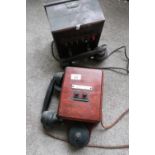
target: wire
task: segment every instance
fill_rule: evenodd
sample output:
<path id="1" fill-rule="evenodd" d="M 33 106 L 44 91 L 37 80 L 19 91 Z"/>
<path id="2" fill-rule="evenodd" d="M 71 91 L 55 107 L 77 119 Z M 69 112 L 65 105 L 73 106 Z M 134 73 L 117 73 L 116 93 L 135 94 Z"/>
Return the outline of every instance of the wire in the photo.
<path id="1" fill-rule="evenodd" d="M 69 143 L 67 139 L 64 139 L 56 136 L 50 133 L 46 130 L 45 129 L 45 133 L 49 136 L 54 139 L 68 143 Z"/>
<path id="2" fill-rule="evenodd" d="M 89 144 L 85 147 L 93 148 L 97 148 L 108 149 L 125 149 L 129 148 L 129 145 L 128 144 L 124 145 L 101 145 Z M 52 138 L 56 140 L 63 141 L 61 142 L 69 143 L 68 140 L 55 136 L 52 134 L 46 131 L 46 134 Z"/>
<path id="3" fill-rule="evenodd" d="M 129 111 L 129 108 L 123 112 L 114 122 L 109 125 L 105 125 L 103 124 L 103 120 L 101 120 L 101 124 L 104 129 L 106 129 L 106 130 L 111 128 L 117 124 Z"/>
<path id="4" fill-rule="evenodd" d="M 72 64 L 72 66 L 81 67 L 91 68 L 96 69 L 101 69 L 113 71 L 120 74 L 127 75 L 129 74 L 129 59 L 127 55 L 127 53 L 126 46 L 122 46 L 114 50 L 109 54 L 106 57 L 105 55 L 104 61 L 114 54 L 114 53 L 119 52 L 120 52 L 121 49 L 123 49 L 127 64 L 126 63 L 126 68 L 118 67 L 98 67 L 88 66 L 76 65 Z M 100 52 L 102 52 L 104 46 L 106 46 L 106 44 L 104 44 L 99 47 L 98 47 L 94 50 L 86 52 L 83 53 L 66 59 L 61 59 L 55 56 L 54 49 L 54 41 L 52 41 L 52 55 L 56 61 L 57 61 L 63 64 L 63 63 L 71 61 L 82 58 L 92 56 Z"/>
<path id="5" fill-rule="evenodd" d="M 114 146 L 108 145 L 89 145 L 88 143 L 87 147 L 97 148 L 108 149 L 125 149 L 129 148 L 129 147 L 128 143 L 127 145 L 118 145 Z"/>
<path id="6" fill-rule="evenodd" d="M 129 148 L 129 144 L 121 145 L 99 145 L 93 144 L 89 144 L 85 147 L 95 148 L 110 149 L 125 149 Z M 103 124 L 103 121 L 101 121 L 101 124 L 104 129 L 106 129 L 106 130 L 111 128 L 117 124 L 129 111 L 129 109 L 128 109 L 124 111 L 113 123 L 107 126 Z M 69 143 L 67 139 L 64 139 L 54 135 L 50 133 L 46 130 L 45 131 L 46 134 L 54 139 L 68 143 Z"/>
<path id="7" fill-rule="evenodd" d="M 61 60 L 55 56 L 54 51 L 54 41 L 52 41 L 51 48 L 52 46 L 52 50 L 50 51 L 52 51 L 52 55 L 56 61 L 60 62 Z"/>

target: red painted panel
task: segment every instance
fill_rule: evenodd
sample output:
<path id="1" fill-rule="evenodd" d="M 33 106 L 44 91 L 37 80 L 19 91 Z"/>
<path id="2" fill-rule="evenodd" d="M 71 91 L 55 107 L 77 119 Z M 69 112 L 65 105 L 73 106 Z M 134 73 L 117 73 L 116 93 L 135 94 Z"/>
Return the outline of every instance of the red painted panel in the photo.
<path id="1" fill-rule="evenodd" d="M 58 110 L 58 116 L 64 119 L 79 121 L 96 123 L 100 121 L 101 120 L 102 108 L 102 99 L 103 75 L 103 71 L 101 70 L 83 68 L 73 67 L 67 67 L 65 71 L 61 94 L 59 107 Z M 87 90 L 87 86 L 92 88 L 92 90 Z M 72 88 L 74 84 L 78 88 Z"/>

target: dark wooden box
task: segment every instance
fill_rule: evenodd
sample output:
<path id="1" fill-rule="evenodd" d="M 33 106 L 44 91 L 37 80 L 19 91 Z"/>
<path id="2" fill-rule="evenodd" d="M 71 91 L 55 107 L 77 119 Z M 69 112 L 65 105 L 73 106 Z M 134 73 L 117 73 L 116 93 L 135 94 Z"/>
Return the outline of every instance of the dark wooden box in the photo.
<path id="1" fill-rule="evenodd" d="M 100 6 L 99 2 L 96 0 L 62 0 L 52 1 L 50 0 L 44 5 L 49 22 L 51 31 L 52 34 L 57 47 L 60 58 L 66 58 L 80 54 L 89 50 L 92 50 L 98 46 L 98 44 L 104 23 L 105 20 L 104 15 Z"/>

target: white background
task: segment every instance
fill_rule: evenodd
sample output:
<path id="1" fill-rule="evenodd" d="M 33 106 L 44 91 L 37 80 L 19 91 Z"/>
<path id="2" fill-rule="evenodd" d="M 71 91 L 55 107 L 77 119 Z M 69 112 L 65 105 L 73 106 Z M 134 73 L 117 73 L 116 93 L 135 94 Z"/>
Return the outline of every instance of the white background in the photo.
<path id="1" fill-rule="evenodd" d="M 0 110 L 0 155 L 9 155 L 11 154 L 20 155 L 26 154 L 26 1 L 17 0 L 15 1 L 1 1 L 0 6 Z M 130 39 L 130 111 L 130 155 L 151 155 L 155 154 L 155 148 L 154 150 L 155 140 L 155 93 L 154 89 L 155 85 L 155 38 L 155 4 L 154 0 L 130 0 Z"/>

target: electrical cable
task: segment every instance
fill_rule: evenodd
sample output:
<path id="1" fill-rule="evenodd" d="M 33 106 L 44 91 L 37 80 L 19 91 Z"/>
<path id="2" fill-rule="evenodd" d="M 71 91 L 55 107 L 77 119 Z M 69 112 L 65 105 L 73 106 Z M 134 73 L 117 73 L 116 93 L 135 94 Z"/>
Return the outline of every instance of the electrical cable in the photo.
<path id="1" fill-rule="evenodd" d="M 52 48 L 51 52 L 52 50 L 52 55 L 56 61 L 60 62 L 61 60 L 56 57 L 54 53 L 54 41 L 52 41 L 51 48 Z"/>
<path id="2" fill-rule="evenodd" d="M 124 49 L 124 54 L 126 59 L 127 65 L 126 63 L 126 68 L 118 67 L 98 67 L 88 66 L 76 65 L 72 64 L 72 66 L 81 67 L 83 67 L 97 69 L 110 70 L 115 72 L 118 73 L 125 75 L 128 75 L 129 73 L 129 59 L 127 55 L 127 53 L 126 46 L 122 46 L 114 50 L 109 54 L 106 57 L 105 55 L 104 61 L 114 54 L 114 53 L 119 52 L 120 52 L 121 49 Z M 102 52 L 104 46 L 106 46 L 106 44 L 104 44 L 99 47 L 98 47 L 94 50 L 86 52 L 83 53 L 66 59 L 61 59 L 55 56 L 54 49 L 54 41 L 52 41 L 52 56 L 53 56 L 55 60 L 63 64 L 63 63 L 72 61 L 78 59 L 86 57 L 89 57 L 99 53 Z"/>
<path id="3" fill-rule="evenodd" d="M 114 122 L 109 125 L 105 125 L 103 124 L 103 120 L 101 120 L 101 124 L 104 129 L 106 129 L 106 130 L 111 128 L 117 124 L 129 111 L 129 108 L 125 110 Z"/>
<path id="4" fill-rule="evenodd" d="M 98 148 L 107 149 L 125 149 L 129 148 L 129 147 L 128 143 L 127 145 L 114 145 L 116 146 L 108 145 L 92 145 L 88 144 L 86 147 Z"/>
<path id="5" fill-rule="evenodd" d="M 125 149 L 129 148 L 129 144 L 121 145 L 99 145 L 93 144 L 89 144 L 85 147 L 95 148 L 110 149 Z M 103 124 L 103 121 L 101 121 L 101 124 L 103 128 L 107 130 L 113 127 L 129 112 L 129 109 L 126 109 L 128 110 L 124 110 L 126 111 L 122 113 L 114 122 L 107 126 Z M 69 143 L 67 139 L 64 139 L 54 135 L 47 131 L 45 131 L 46 134 L 54 139 L 68 143 Z"/>

